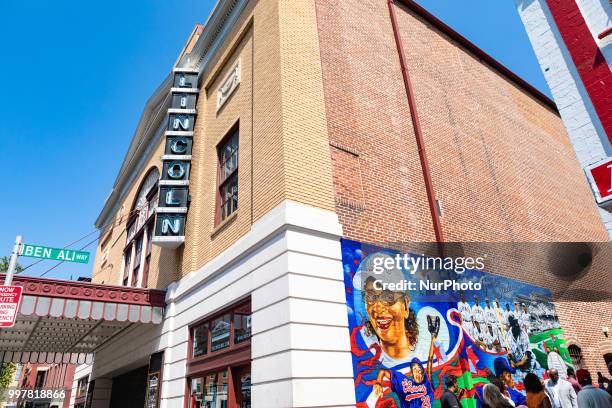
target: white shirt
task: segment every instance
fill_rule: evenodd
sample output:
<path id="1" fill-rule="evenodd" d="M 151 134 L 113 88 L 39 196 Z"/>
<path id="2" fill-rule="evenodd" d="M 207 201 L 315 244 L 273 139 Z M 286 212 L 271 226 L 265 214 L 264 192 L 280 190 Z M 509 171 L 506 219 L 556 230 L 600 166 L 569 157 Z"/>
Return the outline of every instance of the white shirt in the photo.
<path id="1" fill-rule="evenodd" d="M 562 408 L 561 401 L 559 395 L 560 382 L 558 380 L 557 383 L 553 385 L 551 381 L 549 380 L 547 387 L 551 395 L 552 399 L 552 404 L 553 408 Z"/>
<path id="2" fill-rule="evenodd" d="M 523 312 L 519 317 L 519 325 L 527 330 L 530 326 L 530 314 L 528 313 Z"/>
<path id="3" fill-rule="evenodd" d="M 550 379 L 545 383 L 546 391 L 551 397 L 552 408 L 578 408 L 577 396 L 571 384 L 563 379 L 559 379 L 555 385 Z"/>
<path id="4" fill-rule="evenodd" d="M 489 307 L 485 307 L 484 311 L 486 323 L 489 325 L 496 326 L 497 324 L 497 320 L 496 316 L 495 311 L 493 308 Z"/>
<path id="5" fill-rule="evenodd" d="M 477 322 L 483 323 L 485 322 L 484 315 L 484 309 L 479 305 L 474 305 L 472 308 L 472 314 L 474 321 L 479 321 Z"/>
<path id="6" fill-rule="evenodd" d="M 466 302 L 459 302 L 458 305 L 458 309 L 461 315 L 462 321 L 465 322 L 471 322 L 472 314 L 471 310 L 472 310 L 470 305 Z"/>
<path id="7" fill-rule="evenodd" d="M 501 313 L 502 321 L 503 324 L 507 326 L 509 323 L 508 318 L 511 312 L 507 310 L 503 310 Z"/>

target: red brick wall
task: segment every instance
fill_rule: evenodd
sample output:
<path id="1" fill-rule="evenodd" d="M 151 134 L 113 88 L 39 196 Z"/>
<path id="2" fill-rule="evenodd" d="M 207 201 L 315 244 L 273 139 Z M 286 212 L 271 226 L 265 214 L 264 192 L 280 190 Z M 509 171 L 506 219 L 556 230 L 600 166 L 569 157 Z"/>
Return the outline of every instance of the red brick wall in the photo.
<path id="1" fill-rule="evenodd" d="M 19 380 L 18 387 L 23 389 L 34 388 L 36 384 L 37 373 L 39 369 L 47 367 L 44 383 L 42 388 L 48 390 L 58 390 L 62 389 L 66 390 L 65 398 L 63 400 L 62 408 L 69 408 L 70 402 L 71 390 L 75 372 L 75 364 L 55 364 L 51 365 L 45 364 L 27 364 L 23 367 L 22 376 Z"/>
<path id="2" fill-rule="evenodd" d="M 396 11 L 412 80 L 435 192 L 443 207 L 442 228 L 447 241 L 515 242 L 565 241 L 607 241 L 607 235 L 562 123 L 556 114 L 497 71 L 482 62 L 408 9 L 398 7 Z M 431 241 L 435 238 L 396 47 L 386 0 L 316 0 L 325 96 L 337 211 L 346 237 L 364 242 L 384 243 L 389 242 Z M 601 327 L 612 323 L 612 303 L 604 302 L 583 304 L 563 303 L 558 306 L 560 318 L 570 338 L 590 353 L 587 362 L 590 368 L 604 369 L 601 349 L 612 346 L 603 336 Z M 536 273 L 526 275 L 509 252 L 507 261 L 495 271 L 526 281 L 554 288 L 555 277 Z M 597 267 L 577 284 L 584 288 L 612 284 L 607 270 Z"/>

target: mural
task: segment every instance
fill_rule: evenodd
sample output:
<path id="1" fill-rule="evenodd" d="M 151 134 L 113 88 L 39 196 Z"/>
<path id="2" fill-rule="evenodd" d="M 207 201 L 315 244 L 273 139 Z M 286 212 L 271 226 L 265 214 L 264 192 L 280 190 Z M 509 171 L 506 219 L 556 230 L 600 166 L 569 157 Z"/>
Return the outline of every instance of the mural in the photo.
<path id="1" fill-rule="evenodd" d="M 374 258 L 395 258 L 400 253 L 348 240 L 342 240 L 342 252 L 357 406 L 383 408 L 439 407 L 446 375 L 457 376 L 463 408 L 480 406 L 482 387 L 496 376 L 503 381 L 516 405 L 524 404 L 522 379 L 530 371 L 544 379 L 547 367 L 556 367 L 563 376 L 571 363 L 549 290 L 472 269 L 458 275 L 454 271 L 424 270 L 412 271 L 396 267 L 374 270 Z M 450 289 L 422 289 L 418 282 L 442 282 L 446 279 L 456 280 Z M 395 288 L 391 285 L 384 291 L 376 281 L 382 277 L 383 282 L 405 282 Z"/>

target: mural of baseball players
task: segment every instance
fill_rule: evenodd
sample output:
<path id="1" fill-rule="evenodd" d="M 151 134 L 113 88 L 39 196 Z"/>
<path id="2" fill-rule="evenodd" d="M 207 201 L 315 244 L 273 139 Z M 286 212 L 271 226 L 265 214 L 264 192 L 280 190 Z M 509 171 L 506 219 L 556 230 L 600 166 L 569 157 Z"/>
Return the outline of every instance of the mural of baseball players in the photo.
<path id="1" fill-rule="evenodd" d="M 558 326 L 550 294 L 547 290 L 476 270 L 468 270 L 459 278 L 464 282 L 473 279 L 484 283 L 481 290 L 424 292 L 415 285 L 412 290 L 403 285 L 388 285 L 384 288 L 381 283 L 395 283 L 425 279 L 448 278 L 448 273 L 431 270 L 411 273 L 396 266 L 375 271 L 375 260 L 394 258 L 398 252 L 348 240 L 342 240 L 343 264 L 357 407 L 395 408 L 440 407 L 440 400 L 445 388 L 445 379 L 456 377 L 461 404 L 465 408 L 482 406 L 483 387 L 495 377 L 504 383 L 510 396 L 517 406 L 524 402 L 523 377 L 531 371 L 542 377 L 549 364 L 555 367 L 571 366 L 562 331 Z M 536 322 L 551 322 L 547 326 Z"/>

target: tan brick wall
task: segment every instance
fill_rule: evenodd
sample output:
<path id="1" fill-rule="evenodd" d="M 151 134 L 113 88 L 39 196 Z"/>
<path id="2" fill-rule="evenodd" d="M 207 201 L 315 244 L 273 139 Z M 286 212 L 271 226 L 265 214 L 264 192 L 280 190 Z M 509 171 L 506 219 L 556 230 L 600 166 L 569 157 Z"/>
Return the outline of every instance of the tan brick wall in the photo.
<path id="1" fill-rule="evenodd" d="M 198 103 L 198 114 L 194 135 L 193 166 L 190 181 L 190 193 L 192 200 L 188 215 L 185 250 L 182 268 L 185 274 L 191 272 L 202 266 L 215 254 L 220 252 L 242 235 L 249 231 L 251 223 L 251 144 L 252 140 L 251 113 L 252 77 L 251 73 L 252 61 L 252 35 L 250 27 L 246 34 L 225 64 L 216 79 L 206 88 L 202 88 Z M 238 121 L 239 125 L 238 211 L 219 227 L 215 225 L 215 216 L 217 184 L 217 146 Z M 216 111 L 217 91 L 228 73 L 240 60 L 241 80 L 239 85 L 220 110 Z"/>
<path id="2" fill-rule="evenodd" d="M 122 280 L 122 265 L 123 253 L 126 242 L 126 225 L 130 212 L 134 207 L 136 196 L 144 179 L 150 170 L 155 166 L 161 173 L 161 156 L 164 150 L 163 137 L 156 147 L 150 158 L 132 184 L 121 203 L 119 208 L 106 229 L 102 231 L 96 253 L 92 275 L 92 282 L 116 285 L 120 285 Z M 161 248 L 153 245 L 148 278 L 148 288 L 165 288 L 170 281 L 167 277 L 177 275 L 172 271 L 177 271 L 180 252 Z M 106 262 L 102 263 L 102 252 L 108 248 L 108 256 Z"/>
<path id="3" fill-rule="evenodd" d="M 435 192 L 443 207 L 442 227 L 447 241 L 519 242 L 524 241 L 606 241 L 607 237 L 587 184 L 577 162 L 561 120 L 531 96 L 410 11 L 397 7 L 397 15 L 417 104 Z M 365 242 L 414 242 L 435 240 L 417 148 L 387 5 L 384 1 L 316 0 L 317 13 L 336 207 L 346 237 Z M 587 362 L 590 368 L 602 368 L 601 343 L 604 339 L 600 327 L 612 321 L 612 303 L 603 301 L 594 303 L 558 302 L 558 310 L 565 329 L 589 354 Z M 550 275 L 533 270 L 527 272 L 513 255 L 511 245 L 499 264 L 492 267 L 495 272 L 550 288 L 556 293 L 561 289 L 587 291 L 602 285 L 612 286 L 609 274 L 601 264 L 593 268 L 581 281 L 567 287 Z"/>
<path id="4" fill-rule="evenodd" d="M 280 48 L 282 80 L 283 134 L 285 149 L 284 159 L 285 163 L 286 198 L 305 204 L 329 210 L 334 210 L 333 193 L 324 100 L 315 5 L 313 0 L 279 0 L 279 7 L 281 44 Z"/>
<path id="5" fill-rule="evenodd" d="M 194 152 L 190 188 L 192 203 L 189 210 L 182 268 L 183 275 L 199 269 L 249 231 L 252 224 L 286 199 L 330 210 L 334 209 L 328 142 L 315 11 L 313 1 L 295 2 L 291 1 L 262 0 L 251 4 L 202 78 L 194 140 Z M 239 156 L 239 208 L 234 217 L 220 227 L 215 225 L 217 155 L 216 146 L 238 120 L 240 137 Z M 228 73 L 240 59 L 241 67 L 241 83 L 218 113 L 216 110 L 217 91 Z"/>

